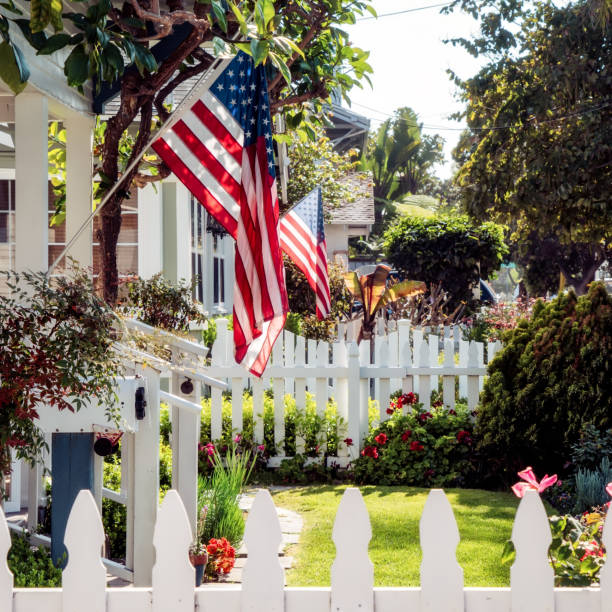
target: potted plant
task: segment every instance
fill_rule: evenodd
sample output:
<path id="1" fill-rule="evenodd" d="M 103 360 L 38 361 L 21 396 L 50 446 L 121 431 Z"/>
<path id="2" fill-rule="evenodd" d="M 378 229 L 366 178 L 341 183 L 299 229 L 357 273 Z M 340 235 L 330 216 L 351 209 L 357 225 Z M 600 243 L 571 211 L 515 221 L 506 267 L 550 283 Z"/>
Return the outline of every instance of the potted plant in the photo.
<path id="1" fill-rule="evenodd" d="M 189 549 L 189 558 L 196 571 L 195 574 L 195 587 L 200 586 L 205 575 L 205 571 L 208 561 L 207 544 L 203 541 L 204 529 L 207 513 L 207 506 L 203 506 L 200 511 L 198 517 L 196 539 Z"/>

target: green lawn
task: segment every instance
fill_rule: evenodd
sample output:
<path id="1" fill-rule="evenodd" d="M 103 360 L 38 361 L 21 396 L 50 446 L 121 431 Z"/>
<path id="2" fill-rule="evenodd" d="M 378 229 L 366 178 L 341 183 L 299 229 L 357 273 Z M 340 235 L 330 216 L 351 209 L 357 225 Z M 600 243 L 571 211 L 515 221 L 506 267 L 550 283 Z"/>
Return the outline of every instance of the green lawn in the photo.
<path id="1" fill-rule="evenodd" d="M 369 513 L 373 534 L 369 550 L 370 557 L 374 565 L 375 586 L 418 586 L 421 555 L 419 544 L 419 521 L 428 490 L 409 487 L 377 487 L 369 486 L 360 488 Z M 464 570 L 465 586 L 509 586 L 509 566 L 501 566 L 500 559 L 504 543 L 510 536 L 518 500 L 512 494 L 468 489 L 448 489 L 446 493 L 455 514 L 461 538 L 456 557 Z M 277 506 L 296 511 L 303 517 L 304 525 L 299 544 L 289 548 L 288 553 L 295 558 L 295 567 L 287 572 L 287 585 L 292 586 L 318 586 L 330 584 L 330 568 L 335 555 L 335 548 L 331 538 L 333 522 L 345 486 L 317 486 L 298 488 L 274 493 L 274 501 Z"/>

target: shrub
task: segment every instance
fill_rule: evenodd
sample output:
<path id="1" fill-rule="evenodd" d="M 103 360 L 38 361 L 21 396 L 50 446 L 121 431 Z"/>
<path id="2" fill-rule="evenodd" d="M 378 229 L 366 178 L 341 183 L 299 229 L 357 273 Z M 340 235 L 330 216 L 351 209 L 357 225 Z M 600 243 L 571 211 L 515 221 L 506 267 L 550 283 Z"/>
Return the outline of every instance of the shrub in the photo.
<path id="1" fill-rule="evenodd" d="M 29 537 L 11 533 L 11 548 L 8 554 L 8 566 L 14 577 L 14 587 L 19 588 L 50 587 L 61 587 L 61 569 L 55 567 L 51 559 L 50 551 L 41 546 L 36 548 L 31 545 Z"/>
<path id="2" fill-rule="evenodd" d="M 597 468 L 593 470 L 584 469 L 579 469 L 575 475 L 576 495 L 576 499 L 574 511 L 581 512 L 596 506 L 600 506 L 608 502 L 609 497 L 606 491 L 606 485 L 612 481 L 612 466 L 608 457 L 604 457 Z"/>
<path id="3" fill-rule="evenodd" d="M 321 454 L 336 455 L 339 441 L 345 437 L 346 422 L 338 415 L 334 401 L 329 401 L 324 415 L 318 415 L 313 395 L 306 393 L 306 410 L 298 410 L 294 398 L 289 395 L 285 396 L 285 439 L 281 444 L 281 448 L 277 448 L 274 438 L 274 400 L 271 392 L 266 391 L 264 395 L 264 408 L 263 412 L 264 430 L 263 449 L 259 449 L 260 455 L 262 451 L 267 456 L 278 454 L 293 456 L 296 452 L 296 438 L 302 438 L 304 442 L 304 454 L 308 456 L 317 456 Z M 210 464 L 205 446 L 212 442 L 221 452 L 235 444 L 246 450 L 257 450 L 254 439 L 254 422 L 252 393 L 245 391 L 243 397 L 243 428 L 238 437 L 238 432 L 232 430 L 231 411 L 231 397 L 227 396 L 223 397 L 222 414 L 222 436 L 220 440 L 211 440 L 211 401 L 208 397 L 202 400 L 201 451 L 200 472 L 210 471 Z"/>
<path id="4" fill-rule="evenodd" d="M 612 427 L 612 379 L 610 372 L 612 345 L 612 300 L 601 283 L 594 283 L 586 296 L 578 297 L 571 291 L 546 304 L 540 301 L 535 304 L 531 320 L 519 322 L 518 327 L 504 335 L 505 346 L 490 364 L 481 399 L 477 431 L 480 440 L 479 449 L 495 462 L 499 474 L 509 476 L 522 466 L 531 464 L 539 472 L 558 473 L 562 471 L 571 447 L 586 424 L 592 423 L 604 429 Z"/>
<path id="5" fill-rule="evenodd" d="M 127 316 L 132 316 L 149 325 L 171 331 L 188 332 L 191 322 L 201 324 L 205 321 L 205 317 L 192 296 L 193 285 L 183 281 L 175 285 L 167 280 L 160 273 L 147 280 L 137 277 L 128 281 L 123 291 L 125 295 L 120 301 L 118 310 Z"/>
<path id="6" fill-rule="evenodd" d="M 352 463 L 355 480 L 359 483 L 383 485 L 403 485 L 437 487 L 462 484 L 473 471 L 471 459 L 473 440 L 471 415 L 465 406 L 458 405 L 455 410 L 449 411 L 443 407 L 435 407 L 428 411 L 423 411 L 421 403 L 414 404 L 412 411 L 404 415 L 400 409 L 393 409 L 397 404 L 391 403 L 393 413 L 390 418 L 371 431 L 365 441 L 361 456 Z"/>
<path id="7" fill-rule="evenodd" d="M 428 218 L 420 217 L 404 217 L 385 233 L 385 253 L 388 261 L 407 278 L 423 281 L 428 285 L 441 282 L 443 289 L 453 297 L 448 309 L 453 310 L 460 302 L 469 303 L 473 301 L 472 289 L 478 286 L 479 278 L 486 279 L 499 268 L 508 249 L 503 240 L 503 227 L 490 223 L 476 225 L 466 217 L 449 217 L 437 216 Z"/>

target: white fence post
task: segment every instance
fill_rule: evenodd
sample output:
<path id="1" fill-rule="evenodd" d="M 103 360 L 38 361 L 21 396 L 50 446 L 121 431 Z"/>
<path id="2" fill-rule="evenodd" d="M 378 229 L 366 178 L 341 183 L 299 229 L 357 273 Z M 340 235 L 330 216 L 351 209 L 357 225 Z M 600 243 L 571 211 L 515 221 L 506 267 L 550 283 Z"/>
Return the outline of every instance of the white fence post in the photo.
<path id="1" fill-rule="evenodd" d="M 347 362 L 348 370 L 348 438 L 351 438 L 353 443 L 349 450 L 351 458 L 354 459 L 358 457 L 362 447 L 363 440 L 361 426 L 361 399 L 360 358 L 359 347 L 353 342 L 349 345 Z"/>
<path id="2" fill-rule="evenodd" d="M 251 510 L 248 517 L 245 529 L 244 540 L 248 553 L 246 564 L 243 569 L 241 603 L 241 612 L 284 612 L 284 571 L 279 561 L 278 552 L 282 539 L 281 529 L 277 513 L 270 493 L 263 489 L 258 491 Z"/>
<path id="3" fill-rule="evenodd" d="M 338 416 L 348 425 L 349 410 L 348 407 L 348 379 L 343 377 L 335 378 L 334 390 Z M 339 367 L 348 367 L 347 354 L 348 346 L 346 342 L 342 341 L 333 343 L 333 365 Z M 338 456 L 345 457 L 349 456 L 348 448 L 339 434 L 338 447 Z"/>
<path id="4" fill-rule="evenodd" d="M 282 452 L 278 452 L 281 444 L 284 444 L 285 434 L 285 380 L 281 377 L 275 377 L 272 381 L 274 410 L 274 440 L 278 455 L 285 456 L 285 449 L 283 448 Z M 283 348 L 281 344 L 277 342 L 273 347 L 272 356 L 272 365 L 283 367 Z"/>
<path id="5" fill-rule="evenodd" d="M 390 401 L 390 379 L 385 376 L 379 377 L 379 407 L 380 421 L 388 420 L 389 416 L 386 411 L 389 407 Z M 389 366 L 389 345 L 386 339 L 380 337 L 378 341 L 379 347 L 379 352 L 378 350 L 380 367 L 385 368 Z"/>
<path id="6" fill-rule="evenodd" d="M 602 541 L 603 545 L 608 552 L 605 564 L 600 571 L 601 607 L 601 612 L 612 612 L 612 515 L 611 504 L 608 508 L 602 536 Z M 0 559 L 2 559 L 1 549 L 2 547 L 0 542 Z"/>
<path id="7" fill-rule="evenodd" d="M 335 612 L 373 612 L 374 606 L 373 589 L 374 585 L 373 566 L 368 555 L 368 547 L 372 533 L 368 513 L 360 491 L 356 488 L 347 488 L 343 495 L 337 512 L 332 534 L 332 539 L 336 548 L 336 556 L 331 569 L 331 610 Z"/>
<path id="8" fill-rule="evenodd" d="M 7 557 L 11 544 L 10 534 L 3 510 L 0 504 L 0 609 L 3 610 L 11 611 L 13 606 L 13 575 L 8 568 Z"/>
<path id="9" fill-rule="evenodd" d="M 468 353 L 470 344 L 469 341 L 459 340 L 459 368 L 468 368 Z M 467 398 L 468 393 L 467 384 L 467 376 L 462 374 L 459 378 L 459 398 Z"/>
<path id="10" fill-rule="evenodd" d="M 554 572 L 548 560 L 548 549 L 552 541 L 548 519 L 542 502 L 537 491 L 527 490 L 520 503 L 515 518 L 512 533 L 512 539 L 516 552 L 516 557 L 510 572 L 512 612 L 554 612 Z"/>
<path id="11" fill-rule="evenodd" d="M 159 510 L 153 540 L 156 553 L 156 559 L 152 574 L 152 612 L 193 612 L 194 602 L 195 571 L 189 560 L 188 551 L 193 538 L 188 516 L 178 492 L 170 489 L 167 493 Z"/>
<path id="12" fill-rule="evenodd" d="M 70 513 L 65 532 L 64 543 L 68 552 L 68 562 L 62 574 L 62 612 L 82 612 L 86 601 L 87 612 L 106 612 L 106 571 L 101 561 L 101 553 L 105 538 L 101 520 L 95 500 L 89 490 L 81 490 L 77 496 Z"/>
<path id="13" fill-rule="evenodd" d="M 464 612 L 463 582 L 463 571 L 456 559 L 456 549 L 460 540 L 457 524 L 450 504 L 442 489 L 430 490 L 420 521 L 420 538 L 422 557 L 420 573 L 421 583 L 421 612 Z"/>
<path id="14" fill-rule="evenodd" d="M 443 401 L 445 406 L 450 409 L 454 408 L 455 404 L 455 377 L 452 373 L 443 375 Z M 451 371 L 455 368 L 454 357 L 453 342 L 450 338 L 446 338 L 444 342 L 444 368 Z"/>
<path id="15" fill-rule="evenodd" d="M 296 407 L 298 411 L 304 411 L 306 407 L 306 378 L 303 376 L 295 378 L 295 397 Z M 305 338 L 301 336 L 298 336 L 296 341 L 295 356 L 295 365 L 305 373 Z M 299 454 L 303 453 L 305 449 L 305 442 L 302 436 L 296 436 L 296 452 Z"/>
<path id="16" fill-rule="evenodd" d="M 428 374 L 420 374 L 418 376 L 419 401 L 422 403 L 424 410 L 429 410 L 430 406 L 431 386 L 431 376 Z M 430 361 L 430 351 L 427 342 L 424 341 L 419 344 L 419 358 L 418 365 L 419 369 L 429 369 Z"/>
<path id="17" fill-rule="evenodd" d="M 468 406 L 469 410 L 474 410 L 478 403 L 480 388 L 480 376 L 476 373 L 469 373 L 467 377 L 467 392 Z M 467 365 L 468 371 L 472 370 L 476 370 L 482 366 L 478 348 L 478 343 L 471 341 L 469 345 Z"/>

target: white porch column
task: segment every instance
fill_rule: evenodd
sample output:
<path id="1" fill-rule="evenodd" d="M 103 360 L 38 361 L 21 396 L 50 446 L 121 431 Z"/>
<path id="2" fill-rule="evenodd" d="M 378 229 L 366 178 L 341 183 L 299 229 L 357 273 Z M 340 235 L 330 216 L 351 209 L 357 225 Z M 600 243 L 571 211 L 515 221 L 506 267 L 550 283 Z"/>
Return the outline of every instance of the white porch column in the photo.
<path id="1" fill-rule="evenodd" d="M 15 270 L 47 271 L 48 263 L 48 110 L 46 97 L 40 93 L 20 93 L 15 105 L 15 166 L 16 170 L 15 247 Z"/>
<path id="2" fill-rule="evenodd" d="M 66 237 L 67 241 L 73 237 L 92 211 L 93 132 L 95 124 L 95 118 L 72 113 L 64 122 L 66 130 Z M 92 268 L 93 264 L 92 244 L 93 240 L 91 222 L 88 228 L 84 230 L 67 255 L 78 261 L 81 266 Z"/>
<path id="3" fill-rule="evenodd" d="M 162 217 L 162 186 L 155 187 L 150 184 L 138 191 L 138 271 L 141 278 L 148 279 L 163 270 L 163 250 Z"/>

